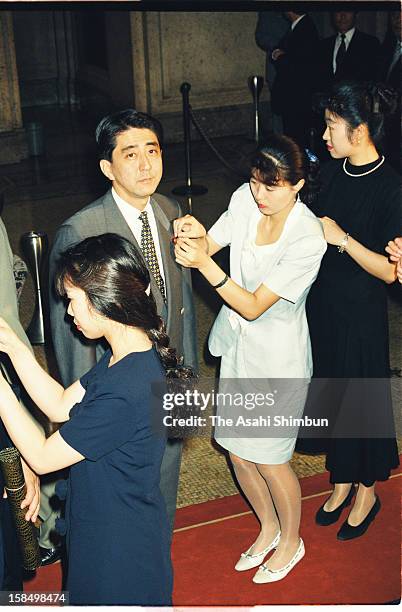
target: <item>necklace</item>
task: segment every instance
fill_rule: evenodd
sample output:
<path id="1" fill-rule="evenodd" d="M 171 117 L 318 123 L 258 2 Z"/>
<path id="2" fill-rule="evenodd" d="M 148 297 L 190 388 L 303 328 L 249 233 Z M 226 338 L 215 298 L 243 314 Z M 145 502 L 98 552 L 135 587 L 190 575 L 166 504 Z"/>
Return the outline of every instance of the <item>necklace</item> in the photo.
<path id="1" fill-rule="evenodd" d="M 383 155 L 380 161 L 376 166 L 369 170 L 363 173 L 357 174 L 353 174 L 349 172 L 346 169 L 346 165 L 347 159 L 346 157 L 343 163 L 343 169 L 345 173 L 349 176 L 354 177 L 359 177 L 367 175 L 373 172 L 379 168 L 384 162 L 385 161 L 385 157 Z"/>

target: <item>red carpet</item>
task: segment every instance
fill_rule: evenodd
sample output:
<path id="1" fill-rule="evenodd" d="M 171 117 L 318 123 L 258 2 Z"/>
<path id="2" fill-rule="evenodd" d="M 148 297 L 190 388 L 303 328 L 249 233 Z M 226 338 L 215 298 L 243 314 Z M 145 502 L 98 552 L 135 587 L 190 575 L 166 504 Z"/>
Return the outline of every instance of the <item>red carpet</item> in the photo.
<path id="1" fill-rule="evenodd" d="M 240 496 L 236 495 L 184 508 L 178 510 L 172 551 L 175 574 L 174 604 L 180 606 L 247 606 L 267 604 L 378 604 L 399 600 L 401 591 L 400 490 L 402 470 L 398 469 L 390 480 L 376 486 L 382 502 L 382 509 L 367 533 L 363 537 L 347 542 L 341 542 L 336 539 L 336 533 L 347 514 L 346 509 L 337 524 L 325 528 L 316 526 L 314 520 L 315 512 L 325 499 L 330 488 L 327 473 L 301 479 L 303 500 L 301 534 L 306 544 L 306 556 L 282 582 L 264 585 L 254 585 L 251 580 L 255 570 L 242 573 L 235 572 L 233 567 L 240 553 L 248 547 L 258 533 L 257 522 Z M 55 565 L 38 570 L 36 577 L 25 584 L 26 590 L 59 590 L 61 582 L 61 565 Z"/>

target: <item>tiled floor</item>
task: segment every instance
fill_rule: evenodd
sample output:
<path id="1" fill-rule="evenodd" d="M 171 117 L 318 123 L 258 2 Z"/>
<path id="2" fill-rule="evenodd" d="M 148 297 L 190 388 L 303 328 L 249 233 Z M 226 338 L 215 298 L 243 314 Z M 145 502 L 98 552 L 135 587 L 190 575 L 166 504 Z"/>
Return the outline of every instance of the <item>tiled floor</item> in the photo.
<path id="1" fill-rule="evenodd" d="M 20 236 L 31 229 L 47 232 L 50 242 L 62 221 L 104 192 L 108 186 L 98 169 L 91 131 L 94 121 L 50 114 L 45 126 L 46 144 L 46 156 L 39 159 L 31 159 L 12 166 L 0 166 L 0 191 L 5 188 L 5 204 L 2 216 L 8 230 L 13 249 L 18 253 Z M 209 227 L 226 207 L 233 190 L 242 183 L 247 153 L 254 147 L 253 143 L 243 138 L 225 138 L 213 142 L 224 157 L 239 173 L 231 172 L 222 165 L 203 142 L 193 143 L 193 182 L 208 187 L 208 194 L 194 198 L 190 204 L 194 215 Z M 187 441 L 184 452 L 179 493 L 179 506 L 237 493 L 224 455 L 211 442 L 210 438 L 202 437 Z M 215 376 L 216 362 L 205 351 L 206 339 L 219 305 L 216 296 L 195 273 L 194 282 L 201 375 L 211 377 Z M 159 191 L 168 195 L 174 187 L 184 183 L 184 158 L 182 145 L 167 145 L 164 150 L 164 176 Z M 396 371 L 401 369 L 402 328 L 401 324 L 402 304 L 400 287 L 395 287 L 390 292 L 391 365 Z M 292 461 L 299 476 L 310 475 L 324 470 L 324 458 L 303 456 L 296 453 Z M 21 319 L 26 326 L 29 321 L 33 308 L 33 288 L 30 279 L 26 285 L 21 303 Z M 51 351 L 38 346 L 35 351 L 39 360 L 52 371 L 54 366 Z M 178 198 L 186 211 L 190 203 L 184 198 Z M 401 405 L 400 384 L 396 403 Z M 222 263 L 227 266 L 227 261 L 223 255 Z"/>

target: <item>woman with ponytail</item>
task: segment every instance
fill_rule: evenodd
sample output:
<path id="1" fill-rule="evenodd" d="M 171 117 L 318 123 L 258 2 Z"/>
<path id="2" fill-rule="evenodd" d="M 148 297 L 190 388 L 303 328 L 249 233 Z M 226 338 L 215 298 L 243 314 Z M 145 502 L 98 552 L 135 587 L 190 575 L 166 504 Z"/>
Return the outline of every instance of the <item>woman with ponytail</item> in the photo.
<path id="1" fill-rule="evenodd" d="M 157 401 L 151 389 L 154 383 L 165 385 L 166 377 L 190 377 L 191 371 L 180 366 L 166 334 L 151 294 L 149 273 L 140 255 L 130 242 L 114 234 L 105 234 L 87 239 L 65 251 L 60 258 L 56 281 L 57 291 L 68 299 L 67 313 L 72 317 L 78 332 L 89 340 L 103 338 L 110 347 L 92 370 L 66 389 L 47 374 L 4 321 L 0 318 L 0 350 L 8 353 L 21 380 L 33 400 L 51 421 L 62 423 L 60 429 L 47 439 L 34 428 L 21 409 L 5 381 L 0 378 L 0 416 L 13 442 L 37 473 L 43 474 L 71 466 L 66 509 L 68 566 L 67 587 L 71 604 L 171 605 L 172 579 L 168 518 L 159 487 L 159 472 L 165 445 L 165 437 L 152 426 L 152 401 Z"/>
<path id="2" fill-rule="evenodd" d="M 272 135 L 264 146 L 258 149 L 252 158 L 250 182 L 242 185 L 233 195 L 228 209 L 208 232 L 193 217 L 187 216 L 175 221 L 176 259 L 181 265 L 198 269 L 225 302 L 212 329 L 208 345 L 212 354 L 221 357 L 220 392 L 234 396 L 240 391 L 245 399 L 249 392 L 261 391 L 264 396 L 278 388 L 276 379 L 284 379 L 275 401 L 275 414 L 295 418 L 302 416 L 311 369 L 311 351 L 305 311 L 305 301 L 311 285 L 316 277 L 326 246 L 320 222 L 303 202 L 310 202 L 315 187 L 308 182 L 308 159 L 293 140 L 285 136 Z M 226 424 L 215 429 L 215 437 L 219 444 L 228 451 L 239 484 L 260 522 L 261 529 L 256 539 L 240 557 L 235 565 L 237 572 L 259 567 L 253 578 L 255 584 L 282 580 L 304 556 L 304 544 L 299 535 L 301 504 L 300 488 L 297 478 L 289 464 L 296 440 L 297 428 L 255 426 L 251 428 L 242 427 L 238 417 L 269 416 L 274 408 L 255 403 L 254 411 L 217 404 L 217 413 Z M 230 279 L 212 258 L 214 254 L 230 244 Z M 271 557 L 263 563 L 271 551 Z"/>
<path id="3" fill-rule="evenodd" d="M 337 84 L 322 103 L 325 113 L 326 129 L 323 136 L 332 159 L 321 171 L 322 189 L 312 210 L 321 218 L 328 247 L 317 279 L 307 301 L 307 312 L 313 351 L 314 377 L 328 379 L 328 391 L 318 404 L 308 402 L 307 409 L 315 416 L 328 409 L 339 427 L 330 440 L 299 440 L 297 449 L 306 452 L 326 452 L 326 464 L 334 490 L 315 516 L 317 524 L 323 526 L 334 524 L 356 494 L 353 507 L 337 534 L 339 540 L 348 540 L 364 534 L 380 509 L 380 499 L 375 493 L 375 481 L 389 479 L 391 469 L 399 465 L 388 379 L 390 374 L 386 285 L 396 280 L 396 264 L 384 255 L 384 247 L 401 231 L 401 178 L 388 164 L 381 150 L 385 112 L 392 112 L 395 101 L 394 93 L 384 86 L 350 81 Z M 347 393 L 346 379 L 354 379 L 354 395 Z M 371 382 L 377 378 L 376 388 Z"/>

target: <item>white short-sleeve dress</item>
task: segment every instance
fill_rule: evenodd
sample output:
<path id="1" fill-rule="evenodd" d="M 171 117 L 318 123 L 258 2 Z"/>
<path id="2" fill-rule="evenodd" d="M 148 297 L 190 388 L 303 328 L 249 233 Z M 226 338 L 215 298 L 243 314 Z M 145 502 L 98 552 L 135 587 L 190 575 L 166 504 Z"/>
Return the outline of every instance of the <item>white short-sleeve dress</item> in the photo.
<path id="1" fill-rule="evenodd" d="M 253 292 L 263 283 L 281 299 L 254 321 L 246 320 L 228 306 L 223 306 L 213 326 L 209 339 L 209 348 L 212 354 L 221 357 L 219 393 L 229 392 L 234 389 L 238 392 L 240 380 L 245 393 L 270 390 L 270 381 L 277 379 L 300 379 L 305 384 L 291 385 L 288 395 L 281 393 L 281 402 L 286 404 L 285 414 L 297 418 L 302 415 L 312 368 L 311 347 L 305 309 L 307 294 L 318 273 L 321 260 L 327 247 L 321 223 L 309 209 L 298 199 L 288 217 L 280 238 L 273 244 L 261 246 L 256 245 L 257 225 L 261 218 L 261 214 L 254 200 L 248 182 L 233 194 L 228 210 L 220 217 L 208 233 L 215 242 L 223 246 L 230 245 L 230 274 L 232 279 L 247 290 Z M 237 427 L 235 419 L 233 426 L 228 428 L 226 421 L 233 413 L 233 408 L 217 402 L 217 414 L 225 419 L 225 425 L 215 427 L 215 438 L 221 446 L 240 457 L 257 463 L 278 464 L 290 461 L 297 437 L 272 437 L 272 427 L 267 438 L 259 429 L 258 436 L 253 437 L 256 430 L 252 428 L 246 435 L 244 426 Z"/>

